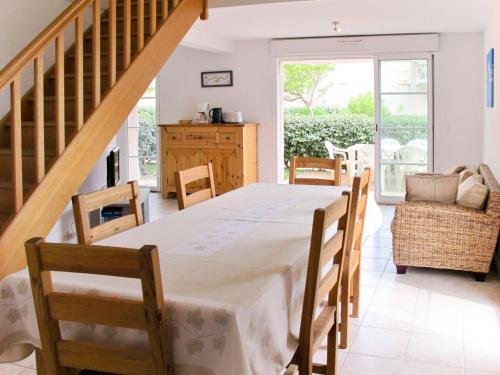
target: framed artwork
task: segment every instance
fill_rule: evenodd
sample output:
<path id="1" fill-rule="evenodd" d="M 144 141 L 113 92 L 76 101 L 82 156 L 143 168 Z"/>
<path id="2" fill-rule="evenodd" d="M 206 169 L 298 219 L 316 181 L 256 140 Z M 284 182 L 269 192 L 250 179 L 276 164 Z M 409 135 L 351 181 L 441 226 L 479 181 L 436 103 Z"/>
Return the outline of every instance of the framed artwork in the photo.
<path id="1" fill-rule="evenodd" d="M 487 95 L 486 93 L 487 101 L 487 107 L 489 108 L 493 108 L 494 106 L 494 50 L 495 49 L 491 48 L 487 55 Z"/>
<path id="2" fill-rule="evenodd" d="M 201 72 L 201 83 L 202 87 L 206 88 L 211 87 L 229 87 L 233 86 L 233 71 L 213 71 L 211 72 Z"/>

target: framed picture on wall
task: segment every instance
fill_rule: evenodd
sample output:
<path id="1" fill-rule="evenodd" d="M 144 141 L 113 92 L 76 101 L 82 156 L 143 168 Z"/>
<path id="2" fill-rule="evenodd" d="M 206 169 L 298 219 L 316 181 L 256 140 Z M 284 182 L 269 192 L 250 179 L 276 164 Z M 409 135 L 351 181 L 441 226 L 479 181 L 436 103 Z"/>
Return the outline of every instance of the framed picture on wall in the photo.
<path id="1" fill-rule="evenodd" d="M 233 86 L 233 71 L 213 71 L 211 72 L 201 72 L 201 83 L 202 87 L 206 88 L 213 87 L 229 87 Z"/>
<path id="2" fill-rule="evenodd" d="M 487 55 L 487 107 L 489 108 L 493 108 L 494 106 L 494 50 L 495 49 L 491 48 Z"/>

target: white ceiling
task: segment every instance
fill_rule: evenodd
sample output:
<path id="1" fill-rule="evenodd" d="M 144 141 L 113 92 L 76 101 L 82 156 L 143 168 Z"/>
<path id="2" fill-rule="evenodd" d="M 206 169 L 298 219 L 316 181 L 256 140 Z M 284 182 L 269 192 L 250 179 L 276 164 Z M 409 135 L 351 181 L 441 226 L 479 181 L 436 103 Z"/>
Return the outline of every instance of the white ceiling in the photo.
<path id="1" fill-rule="evenodd" d="M 209 20 L 197 22 L 192 33 L 208 35 L 213 39 L 219 39 L 225 43 L 241 40 L 300 37 L 408 33 L 443 32 L 472 32 L 484 30 L 494 8 L 499 4 L 500 0 L 319 0 L 297 1 L 275 0 L 211 0 L 211 5 L 255 4 L 241 6 L 230 6 L 210 9 Z M 333 33 L 331 24 L 333 20 L 341 22 L 342 33 Z M 278 3 L 269 3 L 272 1 L 282 1 Z"/>

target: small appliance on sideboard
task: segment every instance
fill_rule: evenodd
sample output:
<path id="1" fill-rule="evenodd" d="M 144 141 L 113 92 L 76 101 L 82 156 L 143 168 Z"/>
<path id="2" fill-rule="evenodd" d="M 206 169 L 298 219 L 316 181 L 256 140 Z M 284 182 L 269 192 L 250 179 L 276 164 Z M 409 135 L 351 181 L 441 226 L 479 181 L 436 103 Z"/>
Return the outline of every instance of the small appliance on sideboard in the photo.
<path id="1" fill-rule="evenodd" d="M 223 120 L 224 123 L 237 124 L 243 124 L 244 122 L 244 118 L 242 112 L 237 111 L 233 111 L 231 112 L 225 112 L 222 114 Z"/>
<path id="2" fill-rule="evenodd" d="M 211 119 L 211 123 L 218 124 L 222 123 L 223 121 L 223 115 L 222 108 L 213 108 L 209 110 L 209 115 Z"/>

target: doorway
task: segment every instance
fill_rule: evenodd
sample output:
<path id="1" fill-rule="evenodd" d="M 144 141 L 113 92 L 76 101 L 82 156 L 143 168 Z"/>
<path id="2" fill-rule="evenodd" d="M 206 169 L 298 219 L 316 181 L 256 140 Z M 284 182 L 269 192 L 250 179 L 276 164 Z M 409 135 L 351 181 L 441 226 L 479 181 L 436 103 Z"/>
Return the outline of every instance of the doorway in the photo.
<path id="1" fill-rule="evenodd" d="M 288 179 L 288 160 L 293 156 L 331 158 L 342 155 L 343 161 L 342 185 L 349 185 L 353 177 L 361 173 L 367 166 L 374 171 L 373 189 L 378 203 L 395 203 L 405 196 L 405 175 L 432 170 L 432 61 L 431 57 L 385 58 L 371 56 L 367 58 L 306 60 L 283 60 L 279 62 L 280 76 L 279 93 L 281 136 L 278 142 L 278 165 L 282 166 L 278 171 L 278 181 L 286 183 Z M 318 170 L 302 171 L 305 177 L 318 177 L 327 172 Z"/>
<path id="2" fill-rule="evenodd" d="M 323 60 L 284 61 L 281 64 L 282 88 L 281 102 L 283 110 L 282 114 L 283 134 L 283 170 L 281 182 L 288 182 L 288 162 L 292 156 L 299 156 L 325 158 L 334 158 L 340 155 L 343 159 L 342 184 L 350 185 L 354 176 L 366 167 L 375 168 L 375 152 L 374 65 L 372 59 L 333 59 Z M 318 170 L 299 171 L 303 177 L 318 177 L 329 172 Z"/>
<path id="3" fill-rule="evenodd" d="M 128 159 L 128 175 L 130 180 L 138 180 L 140 187 L 147 187 L 154 191 L 158 191 L 160 186 L 159 182 L 158 143 L 158 133 L 157 126 L 158 122 L 157 91 L 156 79 L 153 80 L 148 88 L 128 117 L 127 128 Z"/>

